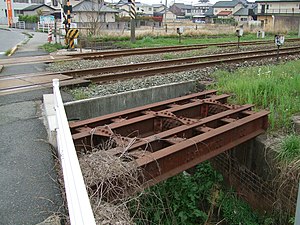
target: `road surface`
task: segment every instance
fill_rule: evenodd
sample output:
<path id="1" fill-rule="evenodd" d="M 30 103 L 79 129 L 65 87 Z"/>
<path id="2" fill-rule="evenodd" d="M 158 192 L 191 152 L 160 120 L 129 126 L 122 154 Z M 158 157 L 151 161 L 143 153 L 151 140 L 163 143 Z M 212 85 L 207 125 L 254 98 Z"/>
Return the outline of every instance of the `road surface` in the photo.
<path id="1" fill-rule="evenodd" d="M 23 30 L 7 29 L 0 29 L 0 55 L 4 55 L 7 50 L 11 49 L 19 43 L 25 40 L 26 36 L 25 34 L 22 34 Z"/>

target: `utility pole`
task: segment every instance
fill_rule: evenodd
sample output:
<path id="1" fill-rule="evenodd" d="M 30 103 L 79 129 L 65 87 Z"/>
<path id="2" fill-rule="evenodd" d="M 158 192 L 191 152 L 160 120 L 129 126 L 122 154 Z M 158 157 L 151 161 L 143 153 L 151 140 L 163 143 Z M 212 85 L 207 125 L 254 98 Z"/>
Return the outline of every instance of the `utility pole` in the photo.
<path id="1" fill-rule="evenodd" d="M 128 0 L 128 3 L 130 3 L 130 10 L 131 26 L 131 41 L 133 44 L 136 40 L 135 35 L 135 27 L 136 23 L 135 25 L 136 13 L 136 9 L 135 0 Z"/>
<path id="2" fill-rule="evenodd" d="M 165 30 L 167 34 L 167 0 L 165 0 L 165 16 L 164 20 Z"/>

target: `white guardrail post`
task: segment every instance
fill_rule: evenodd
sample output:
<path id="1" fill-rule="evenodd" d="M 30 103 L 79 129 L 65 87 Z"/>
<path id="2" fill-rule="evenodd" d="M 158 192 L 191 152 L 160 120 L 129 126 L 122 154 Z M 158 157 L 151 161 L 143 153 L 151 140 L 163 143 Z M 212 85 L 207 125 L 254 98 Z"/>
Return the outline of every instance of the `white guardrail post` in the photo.
<path id="1" fill-rule="evenodd" d="M 64 182 L 68 206 L 70 221 L 71 225 L 96 225 L 95 220 L 90 203 L 80 167 L 75 148 L 69 127 L 61 95 L 59 88 L 59 79 L 53 79 L 53 87 L 54 99 L 57 122 L 57 142 L 59 157 L 61 162 L 61 166 L 63 171 Z"/>

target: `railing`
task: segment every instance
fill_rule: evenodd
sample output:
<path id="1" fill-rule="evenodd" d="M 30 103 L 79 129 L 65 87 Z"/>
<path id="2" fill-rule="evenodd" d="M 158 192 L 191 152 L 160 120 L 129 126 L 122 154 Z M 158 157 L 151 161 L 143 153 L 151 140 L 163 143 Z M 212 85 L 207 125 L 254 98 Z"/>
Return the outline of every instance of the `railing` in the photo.
<path id="1" fill-rule="evenodd" d="M 51 26 L 53 29 L 54 27 L 54 23 L 42 23 L 38 22 L 38 30 L 40 30 L 44 32 L 49 30 Z"/>
<path id="2" fill-rule="evenodd" d="M 258 11 L 259 16 L 261 14 L 295 14 L 299 15 L 300 13 L 300 9 L 286 8 L 269 9 L 266 9 L 260 8 Z"/>
<path id="3" fill-rule="evenodd" d="M 61 95 L 59 88 L 59 79 L 53 79 L 53 87 L 54 99 L 55 111 L 57 122 L 57 140 L 58 152 L 60 160 L 63 173 L 65 190 L 67 199 L 70 221 L 71 225 L 96 225 L 94 217 L 83 178 L 76 152 L 69 127 Z"/>
<path id="4" fill-rule="evenodd" d="M 25 29 L 25 21 L 19 21 L 15 23 L 12 25 L 16 28 L 21 29 Z"/>

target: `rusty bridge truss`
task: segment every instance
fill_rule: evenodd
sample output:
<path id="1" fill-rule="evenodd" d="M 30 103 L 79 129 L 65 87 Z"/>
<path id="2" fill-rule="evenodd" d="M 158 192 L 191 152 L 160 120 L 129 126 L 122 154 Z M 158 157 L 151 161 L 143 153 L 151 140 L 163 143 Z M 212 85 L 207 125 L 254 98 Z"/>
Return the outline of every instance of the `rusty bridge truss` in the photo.
<path id="1" fill-rule="evenodd" d="M 215 156 L 263 133 L 268 128 L 268 111 L 262 111 L 257 112 L 251 111 L 252 105 L 233 105 L 227 104 L 227 99 L 230 95 L 224 94 L 217 95 L 216 90 L 209 90 L 193 94 L 127 110 L 81 121 L 71 122 L 69 123 L 75 145 L 77 151 L 86 151 L 92 146 L 96 146 L 108 140 L 113 140 L 114 144 L 113 148 L 107 150 L 113 154 L 123 158 L 129 162 L 133 161 L 142 169 L 146 185 L 152 185 L 177 174 Z"/>

